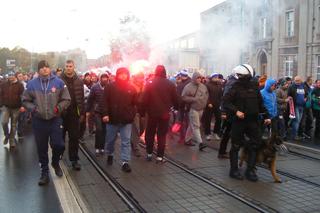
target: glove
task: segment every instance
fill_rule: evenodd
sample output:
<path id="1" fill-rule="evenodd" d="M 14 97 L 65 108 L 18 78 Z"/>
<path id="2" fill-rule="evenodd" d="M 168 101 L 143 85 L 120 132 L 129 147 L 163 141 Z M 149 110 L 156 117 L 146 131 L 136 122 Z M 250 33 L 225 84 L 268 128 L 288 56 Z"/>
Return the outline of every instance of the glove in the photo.
<path id="1" fill-rule="evenodd" d="M 56 105 L 54 108 L 54 112 L 57 116 L 59 113 L 59 109 Z"/>

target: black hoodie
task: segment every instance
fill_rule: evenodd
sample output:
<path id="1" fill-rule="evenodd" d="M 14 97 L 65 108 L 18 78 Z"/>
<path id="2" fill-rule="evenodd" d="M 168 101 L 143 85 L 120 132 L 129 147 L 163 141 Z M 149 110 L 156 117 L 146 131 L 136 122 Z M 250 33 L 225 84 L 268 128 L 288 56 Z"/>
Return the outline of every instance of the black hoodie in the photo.
<path id="1" fill-rule="evenodd" d="M 101 98 L 102 114 L 104 116 L 109 116 L 109 123 L 114 124 L 127 124 L 132 123 L 134 118 L 136 114 L 137 93 L 133 85 L 130 84 L 129 80 L 130 76 L 128 68 L 119 68 L 116 73 L 115 81 L 105 86 L 104 91 L 103 97 Z M 121 73 L 126 73 L 128 77 L 126 80 L 121 80 L 118 78 Z"/>

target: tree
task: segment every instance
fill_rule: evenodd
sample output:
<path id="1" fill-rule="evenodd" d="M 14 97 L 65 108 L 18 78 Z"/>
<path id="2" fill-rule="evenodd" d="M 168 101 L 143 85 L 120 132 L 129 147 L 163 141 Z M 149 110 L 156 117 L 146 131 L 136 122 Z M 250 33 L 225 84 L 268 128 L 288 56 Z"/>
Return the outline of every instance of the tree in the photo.
<path id="1" fill-rule="evenodd" d="M 110 40 L 110 49 L 111 53 L 110 56 L 112 64 L 117 64 L 121 62 L 125 65 L 129 65 L 133 61 L 143 59 L 148 59 L 150 52 L 150 38 L 146 30 L 145 23 L 139 19 L 139 18 L 132 14 L 128 14 L 123 17 L 119 19 L 120 29 L 118 35 Z"/>

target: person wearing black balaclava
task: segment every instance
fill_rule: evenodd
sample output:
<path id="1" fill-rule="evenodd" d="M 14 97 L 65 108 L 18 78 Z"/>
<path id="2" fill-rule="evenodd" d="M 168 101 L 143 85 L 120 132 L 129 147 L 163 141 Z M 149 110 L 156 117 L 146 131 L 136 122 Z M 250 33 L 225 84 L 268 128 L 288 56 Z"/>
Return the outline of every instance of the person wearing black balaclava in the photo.
<path id="1" fill-rule="evenodd" d="M 245 173 L 246 178 L 251 181 L 257 181 L 258 179 L 255 171 L 256 157 L 256 153 L 261 141 L 261 135 L 259 125 L 259 114 L 263 115 L 265 124 L 270 124 L 271 122 L 267 111 L 264 106 L 262 98 L 257 83 L 250 80 L 253 76 L 253 68 L 247 64 L 243 64 L 234 68 L 233 72 L 238 79 L 232 86 L 228 92 L 223 96 L 222 103 L 223 108 L 233 117 L 231 131 L 231 138 L 232 146 L 230 152 L 230 170 L 229 177 L 242 180 L 243 178 L 238 169 L 238 153 L 242 144 L 248 148 L 248 158 L 247 169 Z M 250 139 L 245 141 L 245 136 Z"/>

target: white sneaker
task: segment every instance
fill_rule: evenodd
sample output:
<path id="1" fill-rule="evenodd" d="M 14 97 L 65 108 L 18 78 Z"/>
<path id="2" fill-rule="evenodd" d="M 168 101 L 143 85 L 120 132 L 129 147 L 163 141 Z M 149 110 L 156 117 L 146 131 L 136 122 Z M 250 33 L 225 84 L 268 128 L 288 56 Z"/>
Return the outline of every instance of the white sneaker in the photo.
<path id="1" fill-rule="evenodd" d="M 221 139 L 218 134 L 215 134 L 213 135 L 215 140 L 221 140 Z"/>
<path id="2" fill-rule="evenodd" d="M 207 141 L 210 141 L 212 139 L 211 135 L 207 135 L 206 138 Z"/>
<path id="3" fill-rule="evenodd" d="M 99 148 L 98 150 L 97 148 L 95 151 L 96 154 L 99 154 L 100 152 Z"/>

